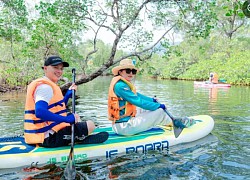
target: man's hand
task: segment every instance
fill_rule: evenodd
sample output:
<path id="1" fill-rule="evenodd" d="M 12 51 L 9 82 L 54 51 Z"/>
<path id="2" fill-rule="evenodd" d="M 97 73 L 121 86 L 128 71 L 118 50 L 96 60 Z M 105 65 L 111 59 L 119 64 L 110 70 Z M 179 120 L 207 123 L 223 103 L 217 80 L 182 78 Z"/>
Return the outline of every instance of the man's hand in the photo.
<path id="1" fill-rule="evenodd" d="M 74 82 L 69 88 L 69 90 L 75 90 L 76 92 L 77 88 L 77 84 L 76 86 Z"/>
<path id="2" fill-rule="evenodd" d="M 80 116 L 78 114 L 74 114 L 75 119 L 75 123 L 77 123 L 81 121 Z"/>

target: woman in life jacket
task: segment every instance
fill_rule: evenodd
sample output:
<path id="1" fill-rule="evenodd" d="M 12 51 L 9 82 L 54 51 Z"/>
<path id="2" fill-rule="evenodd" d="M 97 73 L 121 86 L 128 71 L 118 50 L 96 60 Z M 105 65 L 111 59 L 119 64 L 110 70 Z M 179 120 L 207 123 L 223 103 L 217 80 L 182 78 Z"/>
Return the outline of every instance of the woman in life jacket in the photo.
<path id="1" fill-rule="evenodd" d="M 112 125 L 113 129 L 117 134 L 124 135 L 133 135 L 145 131 L 154 127 L 158 125 L 167 125 L 172 123 L 171 119 L 167 115 L 163 110 L 167 107 L 163 104 L 158 103 L 156 99 L 144 95 L 136 91 L 136 89 L 132 82 L 139 70 L 135 66 L 135 61 L 129 59 L 125 59 L 121 61 L 120 60 L 120 64 L 112 69 L 112 72 L 114 76 L 110 84 L 108 98 L 108 118 L 112 121 Z"/>
<path id="2" fill-rule="evenodd" d="M 218 84 L 219 80 L 219 77 L 217 73 L 213 72 L 211 73 L 210 74 L 209 79 L 209 83 L 216 84 Z"/>

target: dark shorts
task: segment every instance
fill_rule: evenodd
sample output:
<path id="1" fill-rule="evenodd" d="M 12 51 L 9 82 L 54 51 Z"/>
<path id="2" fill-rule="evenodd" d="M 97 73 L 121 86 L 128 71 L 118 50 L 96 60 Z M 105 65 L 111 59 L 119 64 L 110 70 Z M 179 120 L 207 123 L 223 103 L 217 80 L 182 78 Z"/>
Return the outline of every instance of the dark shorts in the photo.
<path id="1" fill-rule="evenodd" d="M 71 143 L 71 126 L 68 126 L 60 130 L 56 133 L 56 131 L 54 134 L 50 134 L 49 137 L 45 138 L 44 141 L 40 146 L 52 148 L 56 147 L 67 146 Z M 88 131 L 87 124 L 86 122 L 80 122 L 75 124 L 74 129 L 75 142 L 80 142 L 88 135 Z"/>

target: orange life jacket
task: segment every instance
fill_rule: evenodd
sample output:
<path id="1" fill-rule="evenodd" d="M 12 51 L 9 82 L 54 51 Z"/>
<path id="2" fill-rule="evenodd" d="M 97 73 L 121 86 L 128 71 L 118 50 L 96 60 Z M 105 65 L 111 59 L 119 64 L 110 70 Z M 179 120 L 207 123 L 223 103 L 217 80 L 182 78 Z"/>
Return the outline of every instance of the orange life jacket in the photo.
<path id="1" fill-rule="evenodd" d="M 48 107 L 50 111 L 59 115 L 63 116 L 67 116 L 67 110 L 63 99 L 64 99 L 63 95 L 59 86 L 51 81 L 44 78 L 40 78 L 32 82 L 28 85 L 27 92 L 25 108 L 24 123 L 24 132 L 25 142 L 28 144 L 33 144 L 42 143 L 44 142 L 45 132 L 52 129 L 53 130 L 57 132 L 58 131 L 63 128 L 71 125 L 67 123 L 57 123 L 53 121 L 44 121 L 36 117 L 35 112 L 35 105 L 34 94 L 36 89 L 38 85 L 45 84 L 47 84 L 51 86 L 53 90 L 53 96 L 49 103 Z"/>
<path id="2" fill-rule="evenodd" d="M 217 73 L 213 73 L 212 82 L 212 83 L 216 83 L 217 85 L 219 78 L 219 77 Z"/>
<path id="3" fill-rule="evenodd" d="M 108 119 L 114 122 L 113 123 L 113 124 L 118 120 L 121 118 L 125 117 L 130 116 L 134 117 L 136 114 L 136 106 L 128 102 L 126 102 L 125 106 L 119 107 L 119 100 L 122 100 L 122 98 L 118 98 L 114 91 L 114 87 L 116 83 L 120 80 L 124 81 L 127 85 L 128 84 L 132 92 L 136 93 L 136 90 L 134 85 L 122 77 L 121 76 L 117 76 L 113 78 L 110 84 L 108 98 Z M 120 116 L 120 110 L 122 110 L 125 109 L 125 111 L 124 115 Z"/>

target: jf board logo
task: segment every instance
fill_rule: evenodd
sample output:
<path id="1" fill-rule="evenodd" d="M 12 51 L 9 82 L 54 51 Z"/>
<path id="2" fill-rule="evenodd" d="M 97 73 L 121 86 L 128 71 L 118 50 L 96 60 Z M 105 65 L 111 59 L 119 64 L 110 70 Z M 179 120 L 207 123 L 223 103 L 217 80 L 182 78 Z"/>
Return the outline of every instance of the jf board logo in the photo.
<path id="1" fill-rule="evenodd" d="M 250 0 L 248 0 L 244 2 L 242 6 L 242 10 L 245 16 L 249 18 L 250 18 Z"/>

